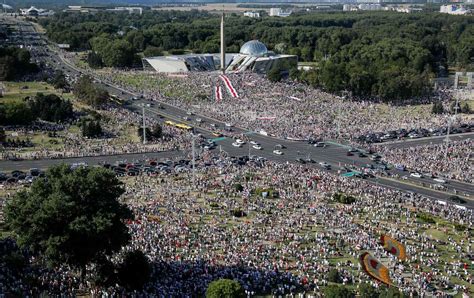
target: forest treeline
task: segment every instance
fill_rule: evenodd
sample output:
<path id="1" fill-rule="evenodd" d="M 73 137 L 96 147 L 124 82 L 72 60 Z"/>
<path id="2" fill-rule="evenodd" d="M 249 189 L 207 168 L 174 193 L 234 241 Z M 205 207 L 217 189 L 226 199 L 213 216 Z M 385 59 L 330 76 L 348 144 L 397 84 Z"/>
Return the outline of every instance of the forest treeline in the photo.
<path id="1" fill-rule="evenodd" d="M 429 89 L 430 78 L 446 74 L 448 67 L 469 70 L 474 70 L 474 16 L 454 16 L 436 13 L 407 14 L 391 12 L 364 12 L 360 13 L 314 13 L 295 15 L 285 18 L 270 18 L 254 19 L 235 15 L 227 16 L 226 34 L 227 52 L 238 52 L 243 43 L 252 39 L 259 39 L 275 52 L 299 55 L 299 61 L 317 62 L 317 69 L 303 75 L 295 73 L 303 80 L 314 86 L 320 87 L 331 92 L 345 90 L 355 95 L 382 98 L 390 101 L 424 95 Z M 147 11 L 142 16 L 117 13 L 77 14 L 60 13 L 51 18 L 42 20 L 50 38 L 59 43 L 69 43 L 74 50 L 92 50 L 94 55 L 92 60 L 96 66 L 127 67 L 136 62 L 136 54 L 158 55 L 164 52 L 179 53 L 185 50 L 197 53 L 213 53 L 219 51 L 219 16 L 196 11 L 186 12 L 155 12 Z"/>
<path id="2" fill-rule="evenodd" d="M 11 80 L 17 79 L 23 75 L 37 70 L 37 66 L 30 62 L 31 58 L 30 52 L 25 49 L 14 47 L 0 47 L 0 81 Z"/>

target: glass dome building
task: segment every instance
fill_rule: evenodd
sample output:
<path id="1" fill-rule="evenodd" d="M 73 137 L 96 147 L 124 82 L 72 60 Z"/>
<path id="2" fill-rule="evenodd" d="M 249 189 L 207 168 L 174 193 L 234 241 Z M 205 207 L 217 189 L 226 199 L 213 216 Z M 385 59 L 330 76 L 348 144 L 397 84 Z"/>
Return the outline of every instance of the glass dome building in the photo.
<path id="1" fill-rule="evenodd" d="M 291 55 L 278 55 L 273 52 L 268 50 L 265 44 L 257 40 L 252 40 L 243 44 L 238 53 L 226 53 L 225 56 L 226 63 L 225 72 L 230 73 L 249 71 L 257 73 L 266 74 L 272 69 L 276 68 L 285 73 L 292 66 L 297 67 L 297 56 Z M 158 72 L 169 73 L 189 72 L 214 71 L 221 69 L 221 58 L 218 52 L 214 54 L 190 54 L 142 58 L 144 70 L 154 70 Z"/>
<path id="2" fill-rule="evenodd" d="M 268 50 L 266 46 L 261 42 L 257 40 L 252 40 L 247 42 L 242 46 L 240 50 L 240 54 L 245 55 L 251 56 L 260 57 L 264 56 L 268 54 Z"/>

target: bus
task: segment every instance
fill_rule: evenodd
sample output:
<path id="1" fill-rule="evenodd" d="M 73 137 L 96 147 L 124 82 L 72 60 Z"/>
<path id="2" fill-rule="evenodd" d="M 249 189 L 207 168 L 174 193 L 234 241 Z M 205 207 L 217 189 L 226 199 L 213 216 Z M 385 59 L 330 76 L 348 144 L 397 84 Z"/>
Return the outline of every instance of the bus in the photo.
<path id="1" fill-rule="evenodd" d="M 180 123 L 176 123 L 172 121 L 168 120 L 164 122 L 167 125 L 175 127 L 179 129 L 180 129 L 188 131 L 192 131 L 193 129 L 193 127 L 185 124 Z"/>
<path id="2" fill-rule="evenodd" d="M 110 94 L 109 97 L 110 100 L 119 105 L 124 105 L 128 102 L 125 100 L 121 99 L 116 95 Z"/>
<path id="3" fill-rule="evenodd" d="M 179 124 L 177 124 L 174 126 L 180 129 L 188 131 L 192 131 L 193 129 L 193 127 L 185 124 L 177 123 Z"/>

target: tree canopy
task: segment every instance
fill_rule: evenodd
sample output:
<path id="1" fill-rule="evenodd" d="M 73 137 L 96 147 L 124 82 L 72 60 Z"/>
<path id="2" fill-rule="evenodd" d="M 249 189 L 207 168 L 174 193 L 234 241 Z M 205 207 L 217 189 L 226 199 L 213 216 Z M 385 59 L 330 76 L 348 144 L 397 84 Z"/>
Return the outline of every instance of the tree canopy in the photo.
<path id="1" fill-rule="evenodd" d="M 71 103 L 54 94 L 45 95 L 39 92 L 36 96 L 31 99 L 26 98 L 24 101 L 11 101 L 0 104 L 0 125 L 26 125 L 37 119 L 54 122 L 61 122 L 73 118 L 74 115 Z"/>
<path id="2" fill-rule="evenodd" d="M 316 69 L 309 74 L 301 73 L 299 79 L 331 92 L 349 91 L 356 96 L 396 101 L 425 95 L 429 90 L 430 78 L 445 73 L 449 66 L 465 70 L 474 70 L 474 16 L 453 16 L 427 12 L 416 14 L 404 14 L 378 11 L 374 12 L 339 13 L 299 13 L 286 18 L 271 18 L 253 19 L 231 14 L 227 19 L 227 52 L 238 52 L 243 43 L 252 39 L 259 39 L 276 52 L 297 55 L 300 61 L 316 62 Z M 219 17 L 208 13 L 195 11 L 184 12 L 146 11 L 142 16 L 117 13 L 78 14 L 58 13 L 52 18 L 40 20 L 47 29 L 48 36 L 57 42 L 71 44 L 72 49 L 91 49 L 100 61 L 94 60 L 94 65 L 123 67 L 132 65 L 138 53 L 154 56 L 165 51 L 172 53 L 190 51 L 198 53 L 219 51 Z M 279 79 L 275 73 L 268 77 L 274 80 Z"/>
<path id="3" fill-rule="evenodd" d="M 109 97 L 109 95 L 107 91 L 98 87 L 93 84 L 93 79 L 89 76 L 85 75 L 80 77 L 74 86 L 73 91 L 77 98 L 87 104 L 97 107 L 99 107 L 105 103 Z"/>
<path id="4" fill-rule="evenodd" d="M 236 298 L 245 297 L 245 293 L 243 288 L 237 281 L 228 279 L 220 279 L 214 281 L 209 284 L 206 293 L 206 298 L 223 298 L 221 297 L 230 298 Z"/>
<path id="5" fill-rule="evenodd" d="M 137 290 L 142 288 L 145 284 L 150 278 L 151 274 L 151 267 L 147 258 L 142 251 L 136 250 L 126 253 L 123 263 L 120 266 L 118 272 L 120 283 L 122 285 L 129 289 Z"/>
<path id="6" fill-rule="evenodd" d="M 37 66 L 30 62 L 31 55 L 29 51 L 25 49 L 14 47 L 0 47 L 0 81 L 17 79 L 21 76 L 29 72 L 33 72 L 37 70 Z"/>
<path id="7" fill-rule="evenodd" d="M 101 259 L 116 252 L 129 241 L 130 237 L 123 220 L 134 218 L 132 212 L 124 205 L 118 202 L 118 198 L 124 191 L 121 183 L 112 172 L 103 168 L 95 168 L 81 167 L 74 169 L 65 164 L 49 168 L 45 177 L 35 180 L 29 191 L 19 191 L 5 207 L 5 217 L 7 226 L 14 234 L 20 246 L 27 248 L 43 257 L 50 265 L 66 264 L 83 270 L 87 264 Z"/>

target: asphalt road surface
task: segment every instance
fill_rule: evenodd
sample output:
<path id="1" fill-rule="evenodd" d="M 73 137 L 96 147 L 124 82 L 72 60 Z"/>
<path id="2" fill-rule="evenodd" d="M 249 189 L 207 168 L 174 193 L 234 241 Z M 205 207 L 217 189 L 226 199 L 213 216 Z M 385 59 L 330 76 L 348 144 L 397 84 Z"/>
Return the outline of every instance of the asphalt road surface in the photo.
<path id="1" fill-rule="evenodd" d="M 440 136 L 430 137 L 415 139 L 406 139 L 399 141 L 372 144 L 375 146 L 385 146 L 389 148 L 404 148 L 414 146 L 425 145 L 438 144 L 446 142 L 446 135 Z M 469 132 L 471 133 L 467 133 L 450 135 L 449 138 L 450 141 L 458 141 L 470 139 L 474 139 L 474 132 Z"/>
<path id="2" fill-rule="evenodd" d="M 223 150 L 231 156 L 255 155 L 282 162 L 294 162 L 299 158 L 306 159 L 310 158 L 317 162 L 311 165 L 317 167 L 319 162 L 325 162 L 331 165 L 334 171 L 340 170 L 345 166 L 357 166 L 376 165 L 370 159 L 358 157 L 357 153 L 352 156 L 347 156 L 348 147 L 341 144 L 331 143 L 325 148 L 315 147 L 305 142 L 278 139 L 240 128 L 238 123 L 232 123 L 234 131 L 243 134 L 249 140 L 256 141 L 262 146 L 262 150 L 253 149 L 248 142 L 240 148 L 233 146 L 234 139 L 226 138 L 217 142 L 218 146 L 217 150 Z M 472 184 L 463 183 L 450 180 L 445 186 L 445 191 L 440 191 L 429 188 L 436 184 L 431 178 L 413 178 L 408 173 L 395 170 L 389 170 L 405 179 L 387 179 L 382 177 L 370 178 L 369 182 L 408 192 L 418 193 L 437 200 L 445 200 L 455 193 L 468 199 L 467 207 L 474 208 L 474 188 Z M 188 111 L 163 103 L 158 108 L 158 103 L 145 99 L 131 101 L 127 107 L 131 110 L 141 113 L 143 104 L 146 106 L 146 115 L 162 121 L 169 119 L 194 126 L 196 132 L 208 138 L 213 138 L 211 123 L 219 129 L 223 129 L 227 124 L 201 115 L 189 115 Z M 130 161 L 142 159 L 157 159 L 184 158 L 190 151 L 184 152 L 162 152 L 142 154 L 126 154 L 107 156 L 19 161 L 0 161 L 0 171 L 10 171 L 15 169 L 46 168 L 52 165 L 64 162 L 68 163 L 85 162 L 89 164 L 112 163 L 125 160 Z M 20 20 L 15 20 L 11 22 L 23 22 L 20 26 L 24 38 L 22 42 L 25 44 L 34 41 L 48 54 L 38 58 L 70 75 L 80 75 L 82 72 L 63 60 L 56 52 L 43 45 L 49 43 L 51 48 L 55 48 L 45 37 L 35 32 L 34 27 Z M 129 100 L 140 95 L 100 81 L 96 79 L 98 85 L 122 99 Z M 395 142 L 389 145 L 393 147 L 413 146 L 443 141 L 445 136 L 437 138 L 423 138 L 401 142 Z M 283 155 L 277 155 L 272 152 L 279 145 L 283 145 L 287 149 L 282 149 Z M 474 133 L 457 136 L 452 134 L 451 139 L 471 137 Z M 201 122 L 196 122 L 197 118 L 201 118 Z"/>

